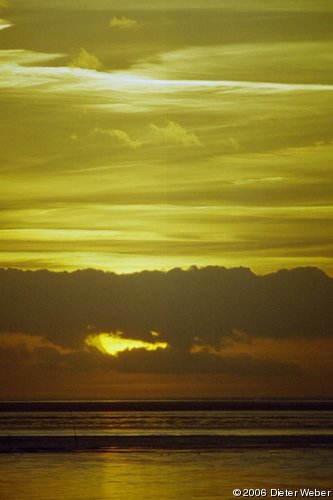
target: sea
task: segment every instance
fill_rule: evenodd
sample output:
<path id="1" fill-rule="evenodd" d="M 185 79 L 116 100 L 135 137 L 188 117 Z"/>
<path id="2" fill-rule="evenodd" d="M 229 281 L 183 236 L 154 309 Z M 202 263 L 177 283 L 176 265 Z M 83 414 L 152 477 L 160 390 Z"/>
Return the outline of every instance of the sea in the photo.
<path id="1" fill-rule="evenodd" d="M 333 401 L 299 400 L 175 400 L 171 401 L 110 401 L 0 402 L 0 500 L 46 499 L 81 500 L 218 499 L 230 499 L 238 497 L 266 498 L 297 497 L 333 497 Z"/>

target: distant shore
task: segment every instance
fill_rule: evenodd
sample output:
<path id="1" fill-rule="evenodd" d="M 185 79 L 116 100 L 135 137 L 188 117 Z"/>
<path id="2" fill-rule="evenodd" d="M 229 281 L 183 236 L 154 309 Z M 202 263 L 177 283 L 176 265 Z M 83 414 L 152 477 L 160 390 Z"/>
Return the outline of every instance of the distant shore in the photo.
<path id="1" fill-rule="evenodd" d="M 123 435 L 111 436 L 0 436 L 0 453 L 30 452 L 102 450 L 108 451 L 128 449 L 194 450 L 222 450 L 228 448 L 286 448 L 333 447 L 333 435 L 325 435 L 320 435 L 241 435 L 218 436 L 214 435 L 171 435 L 127 436 Z"/>
<path id="2" fill-rule="evenodd" d="M 267 399 L 222 399 L 216 400 L 204 399 L 202 400 L 148 400 L 86 401 L 0 401 L 0 412 L 18 412 L 63 411 L 77 411 L 81 412 L 90 411 L 238 411 L 242 410 L 247 411 L 333 411 L 333 400 L 329 400 Z"/>
<path id="3" fill-rule="evenodd" d="M 280 400 L 270 399 L 256 400 L 250 399 L 242 400 L 226 399 L 224 400 L 156 400 L 148 401 L 142 400 L 118 401 L 4 401 L 0 402 L 0 412 L 24 412 L 31 411 L 36 412 L 45 411 L 49 412 L 68 411 L 77 411 L 81 412 L 90 411 L 238 411 L 242 410 L 247 411 L 333 411 L 333 400 Z"/>

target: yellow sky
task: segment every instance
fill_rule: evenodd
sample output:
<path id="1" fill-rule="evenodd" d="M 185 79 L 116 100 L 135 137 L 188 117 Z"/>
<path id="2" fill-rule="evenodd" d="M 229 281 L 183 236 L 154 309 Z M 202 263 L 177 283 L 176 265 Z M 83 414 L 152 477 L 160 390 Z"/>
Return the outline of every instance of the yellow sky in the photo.
<path id="1" fill-rule="evenodd" d="M 69 269 L 92 267 L 120 272 L 200 265 L 248 266 L 258 273 L 304 265 L 315 265 L 332 274 L 333 139 L 332 124 L 332 11 L 329 1 L 279 1 L 231 2 L 209 2 L 204 11 L 202 1 L 178 2 L 176 10 L 143 1 L 136 11 L 130 1 L 111 10 L 108 2 L 54 2 L 14 0 L 0 11 L 1 120 L 0 131 L 1 189 L 1 267 Z"/>

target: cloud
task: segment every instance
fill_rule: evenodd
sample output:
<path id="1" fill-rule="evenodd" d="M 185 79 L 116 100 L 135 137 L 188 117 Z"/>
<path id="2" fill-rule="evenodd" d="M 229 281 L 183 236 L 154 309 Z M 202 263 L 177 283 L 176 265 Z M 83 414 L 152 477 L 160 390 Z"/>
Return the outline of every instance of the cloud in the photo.
<path id="1" fill-rule="evenodd" d="M 97 70 L 97 71 L 102 69 L 102 64 L 97 57 L 93 54 L 89 53 L 86 49 L 82 48 L 81 47 L 79 53 L 72 61 L 70 66 L 85 69 Z"/>
<path id="2" fill-rule="evenodd" d="M 271 0 L 268 2 L 264 0 L 255 0 L 249 4 L 247 0 L 236 0 L 231 4 L 227 0 L 223 0 L 219 3 L 219 7 L 237 11 L 264 11 L 265 13 L 270 12 L 330 12 L 329 7 L 329 3 L 325 0 L 302 0 L 295 2 L 291 2 L 287 0 Z M 213 3 L 217 7 L 214 1 Z"/>
<path id="3" fill-rule="evenodd" d="M 94 134 L 108 136 L 116 139 L 131 148 L 136 149 L 141 147 L 142 143 L 136 140 L 133 140 L 125 131 L 118 129 L 109 129 L 95 128 L 93 132 Z"/>
<path id="4" fill-rule="evenodd" d="M 105 353 L 90 336 L 85 348 L 65 348 L 42 337 L 24 334 L 0 334 L 0 355 L 1 367 L 20 365 L 28 367 L 37 367 L 53 371 L 59 370 L 64 371 L 90 372 L 98 370 L 103 372 L 112 371 L 121 373 L 182 375 L 187 374 L 229 374 L 244 377 L 252 377 L 259 378 L 263 376 L 282 377 L 299 375 L 301 371 L 295 363 L 277 359 L 254 356 L 250 354 L 220 355 L 204 351 L 196 353 L 162 347 L 155 347 L 152 343 L 142 348 L 143 342 L 132 340 L 132 346 L 111 355 Z"/>
<path id="5" fill-rule="evenodd" d="M 153 75 L 155 79 L 169 80 L 171 85 L 195 85 L 235 87 L 235 91 L 262 92 L 283 92 L 332 90 L 332 85 L 327 70 L 326 54 L 332 51 L 332 40 L 283 41 L 277 42 L 268 40 L 259 44 L 250 42 L 212 45 L 204 46 L 191 46 L 161 53 L 153 60 L 143 60 L 134 65 L 133 70 L 139 75 L 148 77 Z M 274 59 L 274 65 L 270 64 Z"/>
<path id="6" fill-rule="evenodd" d="M 66 348 L 52 342 L 41 336 L 35 336 L 24 334 L 0 334 L 0 357 L 1 367 L 20 365 L 22 367 L 30 368 L 37 367 L 49 371 L 62 370 L 89 371 L 106 366 L 107 357 L 99 352 L 97 349 L 93 350 L 72 349 Z"/>
<path id="7" fill-rule="evenodd" d="M 294 363 L 272 359 L 256 358 L 250 355 L 222 356 L 206 352 L 202 352 L 194 354 L 182 351 L 174 350 L 159 350 L 154 352 L 150 352 L 145 350 L 138 351 L 126 351 L 120 354 L 116 359 L 110 360 L 110 366 L 114 369 L 120 372 L 141 373 L 170 374 L 229 374 L 246 377 L 279 376 L 297 375 L 300 371 Z"/>
<path id="8" fill-rule="evenodd" d="M 119 17 L 113 17 L 110 21 L 110 27 L 114 28 L 127 29 L 138 27 L 139 23 L 134 19 L 133 19 L 123 16 Z"/>
<path id="9" fill-rule="evenodd" d="M 64 56 L 64 54 L 56 54 L 44 53 L 32 51 L 21 49 L 10 49 L 6 50 L 4 49 L 0 51 L 0 61 L 1 65 L 28 66 L 27 71 L 29 71 L 34 69 L 33 65 L 40 65 L 44 64 L 49 61 L 60 58 Z"/>
<path id="10" fill-rule="evenodd" d="M 76 132 L 72 132 L 69 136 L 69 139 L 72 141 L 77 141 L 78 139 L 79 138 L 77 133 Z"/>
<path id="11" fill-rule="evenodd" d="M 229 0 L 211 0 L 208 2 L 204 0 L 192 0 L 186 3 L 186 8 L 191 9 L 220 9 L 231 11 L 243 11 L 258 12 L 262 11 L 266 13 L 270 11 L 275 12 L 295 12 L 331 12 L 329 0 L 301 0 L 292 2 L 289 0 L 271 0 L 268 2 L 264 0 L 253 0 L 250 5 L 247 0 L 234 0 L 231 4 Z M 77 0 L 56 0 L 45 3 L 43 0 L 30 0 L 29 6 L 50 9 L 60 8 L 65 9 L 91 10 L 91 0 L 81 0 L 78 4 Z M 184 5 L 177 0 L 160 0 L 154 3 L 153 9 L 182 9 Z M 116 0 L 111 3 L 114 9 L 136 9 L 138 6 L 137 0 Z M 95 8 L 98 10 L 107 10 L 110 6 L 109 0 L 99 0 Z M 142 0 L 139 8 L 152 9 L 152 0 Z M 26 7 L 26 0 L 15 0 L 15 5 Z M 6 3 L 6 0 L 1 1 Z"/>
<path id="12" fill-rule="evenodd" d="M 234 269 L 209 267 L 201 269 L 192 268 L 186 271 L 175 269 L 168 272 L 144 272 L 127 275 L 119 275 L 92 270 L 65 272 L 0 270 L 0 373 L 11 382 L 3 388 L 2 394 L 26 396 L 33 390 L 36 397 L 44 390 L 45 397 L 83 394 L 93 397 L 111 397 L 137 394 L 137 386 L 141 387 L 143 397 L 167 394 L 171 397 L 193 393 L 197 396 L 210 394 L 221 395 L 238 393 L 243 395 L 330 394 L 331 387 L 326 381 L 332 378 L 331 356 L 333 337 L 333 280 L 317 268 L 300 268 L 259 276 L 244 268 Z M 114 392 L 116 381 L 129 387 Z"/>
<path id="13" fill-rule="evenodd" d="M 151 331 L 160 332 L 159 341 L 168 343 L 172 348 L 190 352 L 195 344 L 212 346 L 218 351 L 223 348 L 224 343 L 240 339 L 237 332 L 242 332 L 250 338 L 297 339 L 325 338 L 333 335 L 333 280 L 316 268 L 300 268 L 289 271 L 285 270 L 259 277 L 246 268 L 228 269 L 217 267 L 209 267 L 201 269 L 194 268 L 187 271 L 176 269 L 166 272 L 145 272 L 128 275 L 119 275 L 90 270 L 71 273 L 33 272 L 14 270 L 0 270 L 1 291 L 0 330 L 5 333 L 17 332 L 46 337 L 49 341 L 68 347 L 84 345 L 87 336 L 104 332 L 123 332 L 125 338 L 151 342 Z"/>
<path id="14" fill-rule="evenodd" d="M 180 144 L 186 147 L 195 146 L 202 146 L 202 144 L 198 138 L 193 132 L 189 132 L 178 123 L 172 121 L 168 121 L 164 127 L 160 127 L 155 124 L 150 124 L 150 128 L 160 137 L 165 140 L 172 143 Z"/>
<path id="15" fill-rule="evenodd" d="M 14 363 L 26 364 L 27 365 L 44 363 L 62 359 L 73 351 L 72 350 L 61 346 L 48 340 L 48 339 L 42 336 L 36 336 L 19 333 L 0 333 L 0 355 L 1 365 L 11 365 Z"/>
<path id="16" fill-rule="evenodd" d="M 14 25 L 9 21 L 4 19 L 0 19 L 0 31 L 10 27 Z"/>

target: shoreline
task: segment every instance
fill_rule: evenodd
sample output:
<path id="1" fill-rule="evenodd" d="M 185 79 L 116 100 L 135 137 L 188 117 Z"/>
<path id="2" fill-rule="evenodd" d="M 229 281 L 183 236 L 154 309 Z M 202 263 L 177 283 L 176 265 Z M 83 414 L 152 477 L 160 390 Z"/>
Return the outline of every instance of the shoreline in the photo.
<path id="1" fill-rule="evenodd" d="M 333 411 L 333 400 L 268 400 L 166 400 L 162 401 L 158 400 L 146 401 L 147 400 L 115 401 L 0 401 L 0 412 L 41 412 L 45 411 L 50 412 L 67 412 L 78 411 L 82 412 L 95 411 L 195 411 L 237 411 L 241 410 L 246 411 Z"/>
<path id="2" fill-rule="evenodd" d="M 85 451 L 102 450 L 107 451 L 135 449 L 162 450 L 222 450 L 232 448 L 305 448 L 318 447 L 333 448 L 333 435 L 322 434 L 318 435 L 287 435 L 253 436 L 249 435 L 243 436 L 231 435 L 227 436 L 207 435 L 179 435 L 119 436 L 14 436 L 0 436 L 0 453 L 44 452 L 71 451 Z"/>

